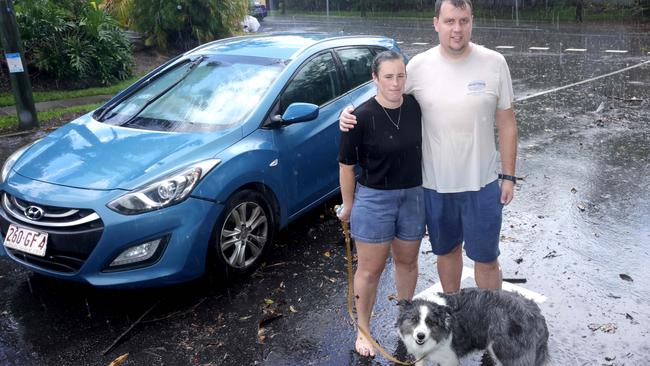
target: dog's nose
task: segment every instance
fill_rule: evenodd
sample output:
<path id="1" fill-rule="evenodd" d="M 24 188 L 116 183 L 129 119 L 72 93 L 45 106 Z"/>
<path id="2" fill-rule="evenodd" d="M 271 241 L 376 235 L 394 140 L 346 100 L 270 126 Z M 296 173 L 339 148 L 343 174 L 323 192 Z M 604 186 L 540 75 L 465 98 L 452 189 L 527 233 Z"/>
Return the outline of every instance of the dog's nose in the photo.
<path id="1" fill-rule="evenodd" d="M 417 333 L 417 335 L 416 335 L 418 340 L 423 340 L 425 338 L 425 334 L 423 333 Z"/>

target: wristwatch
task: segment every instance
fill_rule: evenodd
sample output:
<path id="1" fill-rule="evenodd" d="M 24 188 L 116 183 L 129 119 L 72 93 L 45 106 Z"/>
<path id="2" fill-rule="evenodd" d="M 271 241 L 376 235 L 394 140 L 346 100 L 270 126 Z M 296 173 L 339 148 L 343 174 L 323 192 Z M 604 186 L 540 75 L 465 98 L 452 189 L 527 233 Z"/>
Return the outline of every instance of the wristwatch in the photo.
<path id="1" fill-rule="evenodd" d="M 498 178 L 503 180 L 507 180 L 512 181 L 515 185 L 517 182 L 517 177 L 515 176 L 502 174 L 498 174 Z"/>

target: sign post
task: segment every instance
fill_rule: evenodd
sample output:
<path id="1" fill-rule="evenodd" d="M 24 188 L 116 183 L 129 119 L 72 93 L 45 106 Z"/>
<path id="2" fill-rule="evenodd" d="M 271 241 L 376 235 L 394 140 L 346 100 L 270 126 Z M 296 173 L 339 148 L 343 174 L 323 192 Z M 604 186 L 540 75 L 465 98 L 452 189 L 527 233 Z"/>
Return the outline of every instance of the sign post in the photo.
<path id="1" fill-rule="evenodd" d="M 20 130 L 26 130 L 38 127 L 38 121 L 33 98 L 31 85 L 28 74 L 21 41 L 20 36 L 15 17 L 12 0 L 0 0 L 0 34 L 7 64 L 18 117 L 18 126 Z"/>

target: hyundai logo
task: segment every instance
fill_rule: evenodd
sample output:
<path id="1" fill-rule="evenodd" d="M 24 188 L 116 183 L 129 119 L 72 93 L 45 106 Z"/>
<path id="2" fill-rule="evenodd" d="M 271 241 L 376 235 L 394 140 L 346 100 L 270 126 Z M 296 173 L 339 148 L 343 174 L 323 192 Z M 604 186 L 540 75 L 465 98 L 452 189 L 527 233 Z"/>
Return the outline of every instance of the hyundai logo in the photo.
<path id="1" fill-rule="evenodd" d="M 43 209 L 37 206 L 30 206 L 25 209 L 24 214 L 27 218 L 34 221 L 39 220 L 43 217 L 45 213 Z"/>

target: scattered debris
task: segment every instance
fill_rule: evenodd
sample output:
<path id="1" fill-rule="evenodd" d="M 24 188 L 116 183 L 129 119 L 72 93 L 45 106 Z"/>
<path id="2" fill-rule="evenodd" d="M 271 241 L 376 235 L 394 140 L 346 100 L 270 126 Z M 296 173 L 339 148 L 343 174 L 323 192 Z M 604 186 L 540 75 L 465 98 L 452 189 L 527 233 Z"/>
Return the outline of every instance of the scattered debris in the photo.
<path id="1" fill-rule="evenodd" d="M 325 251 L 324 256 L 328 258 L 332 257 L 331 256 L 331 255 L 330 251 Z"/>
<path id="2" fill-rule="evenodd" d="M 128 328 L 113 341 L 114 342 L 102 352 L 102 355 L 105 355 L 113 349 L 120 341 L 123 338 L 136 326 L 141 322 L 143 318 L 151 312 L 160 302 L 159 301 L 155 303 L 147 310 Z"/>
<path id="3" fill-rule="evenodd" d="M 633 281 L 632 277 L 626 274 L 619 274 L 619 277 L 624 280 L 626 281 L 633 282 Z"/>
<path id="4" fill-rule="evenodd" d="M 249 316 L 243 316 L 239 318 L 240 321 L 244 321 L 249 319 L 253 316 L 251 315 L 247 315 Z"/>
<path id="5" fill-rule="evenodd" d="M 142 321 L 143 324 L 148 323 L 156 322 L 162 320 L 168 319 L 176 316 L 189 314 L 194 312 L 203 302 L 207 300 L 207 297 L 204 297 L 195 304 L 188 309 L 184 311 L 177 311 L 161 317 L 147 320 L 146 321 Z"/>
<path id="6" fill-rule="evenodd" d="M 621 296 L 611 294 L 610 292 L 607 296 L 611 298 L 618 299 L 622 298 L 621 297 Z"/>
<path id="7" fill-rule="evenodd" d="M 518 264 L 520 264 L 525 260 L 521 257 L 518 257 L 520 258 L 516 258 L 514 261 Z"/>
<path id="8" fill-rule="evenodd" d="M 265 297 L 264 302 L 266 305 L 270 305 L 274 303 L 274 301 L 272 299 L 266 298 Z"/>
<path id="9" fill-rule="evenodd" d="M 600 324 L 592 323 L 588 325 L 588 328 L 593 331 L 601 330 L 602 332 L 607 333 L 615 333 L 617 329 L 616 325 L 612 323 Z"/>
<path id="10" fill-rule="evenodd" d="M 290 305 L 289 307 L 289 311 L 293 313 L 297 313 L 297 311 L 293 305 Z"/>
<path id="11" fill-rule="evenodd" d="M 125 353 L 114 359 L 108 366 L 118 366 L 125 362 L 129 355 L 129 353 Z"/>
<path id="12" fill-rule="evenodd" d="M 389 294 L 388 296 L 388 300 L 390 301 L 394 301 L 397 300 L 397 295 L 395 294 Z"/>
<path id="13" fill-rule="evenodd" d="M 269 323 L 283 316 L 282 312 L 281 312 L 276 308 L 265 307 L 263 311 L 263 318 L 259 321 L 258 325 L 258 329 L 257 336 L 258 343 L 263 344 L 266 338 L 266 331 L 267 333 L 266 327 Z"/>
<path id="14" fill-rule="evenodd" d="M 579 203 L 578 202 L 577 207 L 580 211 L 584 211 L 586 210 L 586 206 L 583 204 L 581 203 Z"/>
<path id="15" fill-rule="evenodd" d="M 525 278 L 502 278 L 502 281 L 510 283 L 526 283 L 527 281 L 527 279 Z"/>
<path id="16" fill-rule="evenodd" d="M 559 256 L 555 250 L 552 250 L 552 251 L 548 253 L 548 254 L 543 257 L 543 259 L 552 258 Z"/>
<path id="17" fill-rule="evenodd" d="M 601 102 L 597 108 L 593 113 L 597 114 L 603 111 L 605 106 L 605 103 L 603 102 Z"/>
<path id="18" fill-rule="evenodd" d="M 616 358 L 615 356 L 611 357 L 610 356 L 606 356 L 605 359 L 606 361 L 610 362 L 615 360 Z"/>
<path id="19" fill-rule="evenodd" d="M 518 241 L 516 239 L 512 237 L 508 237 L 508 236 L 502 234 L 500 237 L 500 240 L 503 242 L 514 242 Z"/>
<path id="20" fill-rule="evenodd" d="M 613 96 L 608 96 L 608 98 L 609 98 L 622 101 L 628 103 L 640 103 L 644 101 L 644 99 L 635 97 L 634 95 L 632 98 L 625 98 Z"/>
<path id="21" fill-rule="evenodd" d="M 574 187 L 571 188 L 571 193 L 575 194 L 576 193 L 578 192 L 576 188 Z"/>

